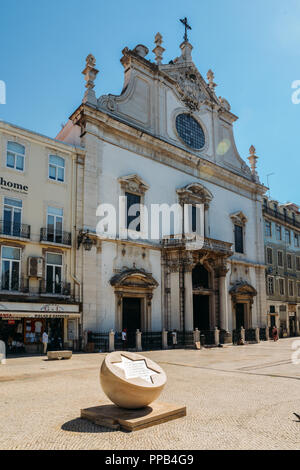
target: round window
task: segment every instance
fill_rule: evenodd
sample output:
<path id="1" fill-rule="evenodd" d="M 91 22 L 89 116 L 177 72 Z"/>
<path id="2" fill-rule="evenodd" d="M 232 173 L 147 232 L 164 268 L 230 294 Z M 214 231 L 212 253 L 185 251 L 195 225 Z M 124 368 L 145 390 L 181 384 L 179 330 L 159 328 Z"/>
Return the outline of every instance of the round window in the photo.
<path id="1" fill-rule="evenodd" d="M 205 137 L 203 129 L 200 125 L 191 115 L 187 114 L 179 114 L 176 118 L 176 128 L 179 135 L 182 140 L 189 146 L 193 148 L 198 150 L 203 148 L 205 144 Z"/>

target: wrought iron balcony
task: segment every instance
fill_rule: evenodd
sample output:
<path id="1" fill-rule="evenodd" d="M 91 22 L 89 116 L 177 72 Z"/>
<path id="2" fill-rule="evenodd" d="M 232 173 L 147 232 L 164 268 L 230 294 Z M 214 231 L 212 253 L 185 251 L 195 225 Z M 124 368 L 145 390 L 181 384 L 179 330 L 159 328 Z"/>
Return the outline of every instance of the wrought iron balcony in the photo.
<path id="1" fill-rule="evenodd" d="M 61 244 L 71 246 L 72 239 L 71 234 L 70 232 L 49 230 L 48 228 L 41 228 L 40 233 L 40 241 L 50 242 L 56 244 Z"/>
<path id="2" fill-rule="evenodd" d="M 218 252 L 230 256 L 233 254 L 232 247 L 232 243 L 230 243 L 205 237 L 204 239 L 200 237 L 196 237 L 193 239 L 188 239 L 180 238 L 182 239 L 174 238 L 166 238 L 162 240 L 162 245 L 163 243 L 164 248 L 175 248 L 173 247 L 192 249 L 197 249 L 197 246 L 199 246 L 199 250 L 205 250 L 214 252 Z"/>
<path id="3" fill-rule="evenodd" d="M 264 206 L 263 209 L 263 213 L 271 216 L 274 218 L 300 229 L 300 221 L 287 215 L 282 213 L 277 210 L 271 209 L 270 207 Z"/>
<path id="4" fill-rule="evenodd" d="M 70 282 L 55 282 L 44 280 L 39 280 L 39 282 L 34 285 L 30 285 L 28 276 L 27 278 L 22 276 L 9 279 L 2 275 L 2 280 L 0 277 L 0 291 L 2 295 L 21 295 L 23 294 L 30 297 L 32 296 L 34 297 L 45 296 L 70 298 L 75 300 L 75 291 L 74 293 Z"/>
<path id="5" fill-rule="evenodd" d="M 30 225 L 13 222 L 2 220 L 0 220 L 0 234 L 3 235 L 10 237 L 16 237 L 30 239 Z"/>

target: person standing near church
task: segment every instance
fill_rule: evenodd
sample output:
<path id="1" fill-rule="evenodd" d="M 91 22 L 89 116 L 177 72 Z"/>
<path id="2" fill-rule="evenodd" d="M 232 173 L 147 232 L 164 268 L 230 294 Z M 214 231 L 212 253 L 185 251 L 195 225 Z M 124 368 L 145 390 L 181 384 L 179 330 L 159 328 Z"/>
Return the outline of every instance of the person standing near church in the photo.
<path id="1" fill-rule="evenodd" d="M 48 342 L 48 335 L 46 331 L 45 330 L 42 336 L 43 350 L 44 354 L 48 353 L 47 352 Z"/>

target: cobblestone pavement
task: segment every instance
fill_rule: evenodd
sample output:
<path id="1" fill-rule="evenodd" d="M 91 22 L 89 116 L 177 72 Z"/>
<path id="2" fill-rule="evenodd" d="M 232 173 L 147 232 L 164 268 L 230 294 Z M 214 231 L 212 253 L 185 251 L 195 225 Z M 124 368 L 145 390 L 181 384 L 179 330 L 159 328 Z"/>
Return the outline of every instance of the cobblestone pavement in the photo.
<path id="1" fill-rule="evenodd" d="M 167 373 L 168 381 L 160 400 L 187 405 L 187 417 L 133 433 L 114 431 L 99 427 L 79 418 L 80 409 L 96 405 L 107 401 L 99 385 L 99 370 L 104 354 L 77 354 L 69 361 L 48 361 L 43 357 L 7 359 L 7 364 L 0 367 L 0 449 L 158 449 L 300 449 L 300 424 L 292 412 L 300 413 L 300 367 L 291 363 L 292 343 L 294 339 L 282 339 L 278 343 L 264 342 L 256 345 L 236 346 L 203 350 L 179 350 L 147 352 L 145 355 L 158 362 Z"/>

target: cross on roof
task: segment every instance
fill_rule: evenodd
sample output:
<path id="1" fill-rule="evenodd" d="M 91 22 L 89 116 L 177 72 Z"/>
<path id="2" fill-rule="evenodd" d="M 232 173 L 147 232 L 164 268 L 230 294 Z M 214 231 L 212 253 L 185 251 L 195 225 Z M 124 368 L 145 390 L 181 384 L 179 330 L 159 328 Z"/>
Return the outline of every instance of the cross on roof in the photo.
<path id="1" fill-rule="evenodd" d="M 187 42 L 188 42 L 188 39 L 187 30 L 191 30 L 192 29 L 190 25 L 189 26 L 188 21 L 186 17 L 184 19 L 180 19 L 180 21 L 185 27 L 184 41 Z"/>

